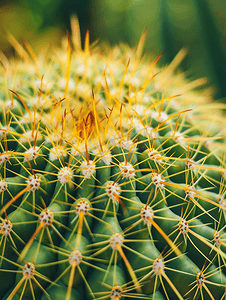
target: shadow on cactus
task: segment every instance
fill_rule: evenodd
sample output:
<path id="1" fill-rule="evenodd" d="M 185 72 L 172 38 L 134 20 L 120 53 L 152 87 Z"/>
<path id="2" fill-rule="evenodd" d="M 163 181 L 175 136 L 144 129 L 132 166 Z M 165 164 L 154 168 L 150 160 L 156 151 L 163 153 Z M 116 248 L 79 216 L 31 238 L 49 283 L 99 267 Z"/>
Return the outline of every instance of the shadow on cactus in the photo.
<path id="1" fill-rule="evenodd" d="M 113 47 L 90 45 L 87 32 L 84 51 L 81 47 L 78 20 L 72 17 L 73 35 L 64 41 L 61 49 L 44 49 L 37 57 L 28 44 L 21 45 L 14 43 L 18 56 L 12 61 L 2 56 L 0 129 L 0 299 L 112 299 L 183 299 L 220 300 L 225 298 L 226 277 L 225 273 L 226 249 L 225 237 L 226 189 L 224 105 L 211 102 L 210 90 L 201 89 L 205 79 L 190 82 L 177 69 L 186 52 L 182 49 L 169 66 L 160 69 L 156 66 L 163 53 L 153 61 L 142 55 L 142 51 L 146 33 L 143 34 L 135 51 L 124 44 Z"/>

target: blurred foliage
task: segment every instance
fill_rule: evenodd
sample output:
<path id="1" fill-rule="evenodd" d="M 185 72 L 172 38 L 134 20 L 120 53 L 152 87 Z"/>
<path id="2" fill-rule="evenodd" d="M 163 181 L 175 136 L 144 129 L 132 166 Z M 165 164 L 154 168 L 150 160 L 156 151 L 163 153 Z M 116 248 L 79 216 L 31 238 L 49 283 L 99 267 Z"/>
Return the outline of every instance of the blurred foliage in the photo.
<path id="1" fill-rule="evenodd" d="M 188 72 L 188 76 L 195 78 L 207 76 L 210 80 L 210 85 L 216 86 L 216 98 L 226 97 L 226 86 L 225 82 L 226 74 L 226 0 L 123 0 L 97 0 L 93 2 L 92 10 L 94 9 L 96 13 L 92 22 L 93 26 L 92 36 L 107 40 L 114 44 L 119 40 L 123 40 L 135 46 L 139 39 L 144 28 L 148 27 L 148 34 L 145 51 L 153 54 L 156 56 L 163 51 L 167 50 L 161 60 L 162 64 L 169 63 L 173 59 L 178 51 L 184 47 L 188 49 L 188 54 L 181 65 L 182 69 Z"/>
<path id="2" fill-rule="evenodd" d="M 8 33 L 12 34 L 19 42 L 25 41 L 29 43 L 36 52 L 40 51 L 44 47 L 51 43 L 55 45 L 60 45 L 62 37 L 65 37 L 66 30 L 70 30 L 70 16 L 73 14 L 77 14 L 79 18 L 82 36 L 84 36 L 86 31 L 89 27 L 89 22 L 88 11 L 91 0 L 31 0 L 6 0 L 4 1 L 0 1 L 0 34 L 2 38 L 0 40 L 0 49 L 8 56 L 12 54 L 12 47 L 7 37 Z"/>
<path id="3" fill-rule="evenodd" d="M 80 23 L 82 40 L 88 28 L 91 33 L 91 42 L 99 38 L 105 40 L 113 45 L 121 41 L 128 42 L 132 47 L 136 45 L 144 29 L 148 27 L 148 35 L 144 52 L 151 53 L 153 58 L 166 49 L 160 63 L 164 64 L 169 63 L 180 49 L 184 47 L 188 49 L 188 54 L 181 65 L 191 78 L 210 77 L 210 84 L 216 86 L 216 98 L 226 97 L 226 84 L 224 83 L 226 76 L 226 0 L 99 0 L 20 0 L 8 0 L 0 2 L 0 32 L 1 36 L 0 49 L 9 54 L 12 48 L 6 36 L 8 31 L 19 41 L 26 40 L 38 52 L 50 42 L 56 45 L 60 43 L 60 38 L 64 36 L 67 28 L 70 32 L 70 18 L 71 14 L 77 14 Z"/>

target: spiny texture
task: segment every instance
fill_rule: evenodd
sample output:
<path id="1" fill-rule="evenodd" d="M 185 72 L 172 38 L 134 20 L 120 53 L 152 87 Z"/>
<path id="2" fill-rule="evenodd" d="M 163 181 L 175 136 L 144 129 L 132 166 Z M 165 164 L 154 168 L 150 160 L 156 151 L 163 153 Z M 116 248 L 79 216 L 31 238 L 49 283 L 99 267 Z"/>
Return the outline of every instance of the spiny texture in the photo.
<path id="1" fill-rule="evenodd" d="M 225 212 L 226 208 L 225 191 L 226 172 L 225 163 L 225 124 L 220 104 L 212 104 L 210 93 L 196 89 L 205 83 L 204 79 L 188 83 L 184 75 L 175 71 L 185 53 L 183 49 L 169 66 L 159 71 L 157 64 L 161 55 L 152 62 L 141 56 L 144 39 L 143 34 L 135 52 L 124 44 L 113 48 L 90 46 L 87 33 L 84 52 L 80 47 L 78 35 L 72 36 L 72 46 L 68 39 L 61 49 L 47 49 L 37 57 L 27 43 L 24 48 L 13 40 L 16 49 L 22 59 L 9 61 L 2 55 L 0 130 L 0 299 L 109 299 L 113 300 L 132 299 L 211 299 L 220 300 L 226 298 L 225 249 Z"/>

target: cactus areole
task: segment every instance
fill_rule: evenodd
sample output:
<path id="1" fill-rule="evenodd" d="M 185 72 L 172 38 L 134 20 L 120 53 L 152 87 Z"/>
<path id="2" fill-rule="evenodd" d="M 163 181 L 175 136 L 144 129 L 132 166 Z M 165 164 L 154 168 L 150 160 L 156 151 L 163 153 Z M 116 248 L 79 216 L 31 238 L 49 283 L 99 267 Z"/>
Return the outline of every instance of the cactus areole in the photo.
<path id="1" fill-rule="evenodd" d="M 211 101 L 212 90 L 201 88 L 206 79 L 190 81 L 177 68 L 185 54 L 185 50 L 181 50 L 170 65 L 158 69 L 162 54 L 153 60 L 142 52 L 145 33 L 141 38 L 135 50 L 123 44 L 111 48 L 105 45 L 89 45 L 89 33 L 86 34 L 84 50 L 80 45 L 78 23 L 74 18 L 72 22 L 74 35 L 67 37 L 60 49 L 45 49 L 37 56 L 28 44 L 20 45 L 15 41 L 16 58 L 9 60 L 1 55 L 0 97 L 0 299 L 107 299 L 111 300 L 134 299 L 208 299 L 221 300 L 226 298 L 226 263 L 225 220 L 226 216 L 225 193 L 226 189 L 225 142 L 226 133 L 223 104 Z"/>

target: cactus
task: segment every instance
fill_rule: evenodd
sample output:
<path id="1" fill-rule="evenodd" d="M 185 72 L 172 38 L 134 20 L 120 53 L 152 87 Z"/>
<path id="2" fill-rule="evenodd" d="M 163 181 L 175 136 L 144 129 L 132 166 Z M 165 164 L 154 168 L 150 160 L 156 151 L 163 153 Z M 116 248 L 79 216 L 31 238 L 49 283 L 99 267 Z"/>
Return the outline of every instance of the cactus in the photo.
<path id="1" fill-rule="evenodd" d="M 2 56 L 3 75 L 1 79 L 0 143 L 1 147 L 0 160 L 0 295 L 1 299 L 113 299 L 224 299 L 226 282 L 225 265 L 226 260 L 225 225 L 225 184 L 226 180 L 223 105 L 210 102 L 211 94 L 200 87 L 206 80 L 187 81 L 185 75 L 175 71 L 185 53 L 183 49 L 170 65 L 159 70 L 157 65 L 162 53 L 152 62 L 141 55 L 146 33 L 144 32 L 135 51 L 124 44 L 114 47 L 90 45 L 87 32 L 84 51 L 81 47 L 77 21 L 72 19 L 73 35 L 64 41 L 61 49 L 45 49 L 37 57 L 28 44 L 23 47 L 15 41 L 15 47 L 20 57 L 11 62 Z"/>

